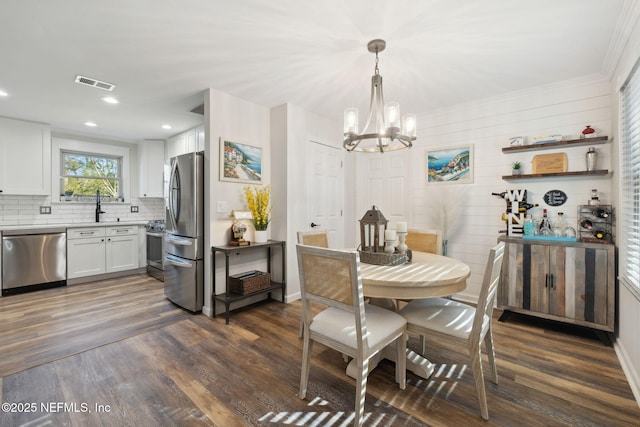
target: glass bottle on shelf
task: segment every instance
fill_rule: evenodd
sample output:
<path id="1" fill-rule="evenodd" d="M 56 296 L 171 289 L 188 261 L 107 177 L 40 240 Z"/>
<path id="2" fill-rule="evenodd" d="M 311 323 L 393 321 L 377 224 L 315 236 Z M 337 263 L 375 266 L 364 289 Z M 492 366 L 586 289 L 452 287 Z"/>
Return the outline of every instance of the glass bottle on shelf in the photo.
<path id="1" fill-rule="evenodd" d="M 534 234 L 535 226 L 535 223 L 531 215 L 527 214 L 525 218 L 524 227 L 524 235 L 529 236 L 535 235 Z"/>
<path id="2" fill-rule="evenodd" d="M 551 236 L 552 234 L 551 228 L 547 214 L 547 210 L 545 208 L 543 211 L 543 216 L 539 226 L 539 232 L 538 234 L 542 236 Z"/>
<path id="3" fill-rule="evenodd" d="M 562 212 L 558 212 L 558 216 L 554 224 L 553 229 L 553 235 L 556 236 L 561 237 L 565 236 L 565 230 L 568 226 L 568 222 L 564 219 L 564 213 Z"/>

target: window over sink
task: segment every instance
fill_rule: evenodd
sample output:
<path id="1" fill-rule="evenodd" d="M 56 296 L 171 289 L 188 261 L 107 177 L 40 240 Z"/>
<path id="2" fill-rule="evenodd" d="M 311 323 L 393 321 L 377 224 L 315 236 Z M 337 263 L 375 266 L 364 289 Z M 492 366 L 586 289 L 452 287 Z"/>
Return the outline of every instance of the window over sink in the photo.
<path id="1" fill-rule="evenodd" d="M 95 203 L 97 191 L 100 191 L 101 202 L 105 203 L 130 202 L 130 147 L 103 142 L 75 140 L 58 137 L 53 137 L 51 154 L 52 194 L 55 200 L 64 203 Z"/>
<path id="2" fill-rule="evenodd" d="M 66 199 L 82 201 L 94 199 L 99 191 L 102 201 L 119 201 L 122 197 L 122 157 L 83 152 L 61 150 L 62 172 L 60 183 L 61 188 L 60 193 Z"/>

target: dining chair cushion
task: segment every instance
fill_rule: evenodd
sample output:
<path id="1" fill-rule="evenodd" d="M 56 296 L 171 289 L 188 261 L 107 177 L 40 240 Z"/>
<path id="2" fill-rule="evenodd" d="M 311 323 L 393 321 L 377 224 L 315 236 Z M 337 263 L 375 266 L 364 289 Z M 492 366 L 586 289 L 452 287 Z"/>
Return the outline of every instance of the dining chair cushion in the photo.
<path id="1" fill-rule="evenodd" d="M 329 307 L 315 316 L 314 317 L 309 327 L 310 331 L 324 336 L 328 336 L 350 348 L 357 349 L 356 323 L 354 314 L 333 307 Z M 406 324 L 405 318 L 401 315 L 380 307 L 365 304 L 365 312 L 367 328 L 367 338 L 369 347 L 374 348 L 384 341 L 388 340 L 389 335 L 390 335 Z"/>
<path id="2" fill-rule="evenodd" d="M 401 309 L 400 312 L 407 320 L 409 324 L 426 327 L 431 330 L 454 336 L 465 340 L 469 338 L 472 330 L 475 313 L 475 308 L 466 304 L 444 298 L 434 298 L 430 299 L 413 300 Z M 490 318 L 486 314 L 483 319 L 482 329 L 485 330 L 489 326 Z"/>

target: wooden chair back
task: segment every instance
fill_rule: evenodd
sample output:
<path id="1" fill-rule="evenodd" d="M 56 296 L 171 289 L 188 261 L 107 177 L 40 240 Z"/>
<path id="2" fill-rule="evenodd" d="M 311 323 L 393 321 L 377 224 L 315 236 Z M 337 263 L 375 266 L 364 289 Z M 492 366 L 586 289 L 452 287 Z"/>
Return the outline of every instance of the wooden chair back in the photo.
<path id="1" fill-rule="evenodd" d="M 429 230 L 409 229 L 405 241 L 407 247 L 413 251 L 426 252 L 441 255 L 442 253 L 442 239 L 440 230 Z"/>
<path id="2" fill-rule="evenodd" d="M 327 248 L 329 247 L 328 240 L 328 234 L 326 230 L 300 231 L 297 234 L 298 239 L 298 243 L 305 245 L 312 246 Z"/>

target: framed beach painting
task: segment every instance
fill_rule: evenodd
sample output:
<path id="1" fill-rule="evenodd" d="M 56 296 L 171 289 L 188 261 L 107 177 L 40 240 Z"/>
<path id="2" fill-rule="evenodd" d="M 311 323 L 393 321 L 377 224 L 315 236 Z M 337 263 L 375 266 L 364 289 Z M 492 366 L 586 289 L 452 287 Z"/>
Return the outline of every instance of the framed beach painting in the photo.
<path id="1" fill-rule="evenodd" d="M 426 168 L 427 174 L 426 178 L 428 183 L 473 183 L 473 145 L 470 144 L 461 146 L 431 149 L 427 149 L 426 154 Z"/>
<path id="2" fill-rule="evenodd" d="M 220 137 L 220 181 L 227 181 L 244 183 L 261 184 L 262 180 L 262 148 L 242 143 L 236 142 Z"/>

